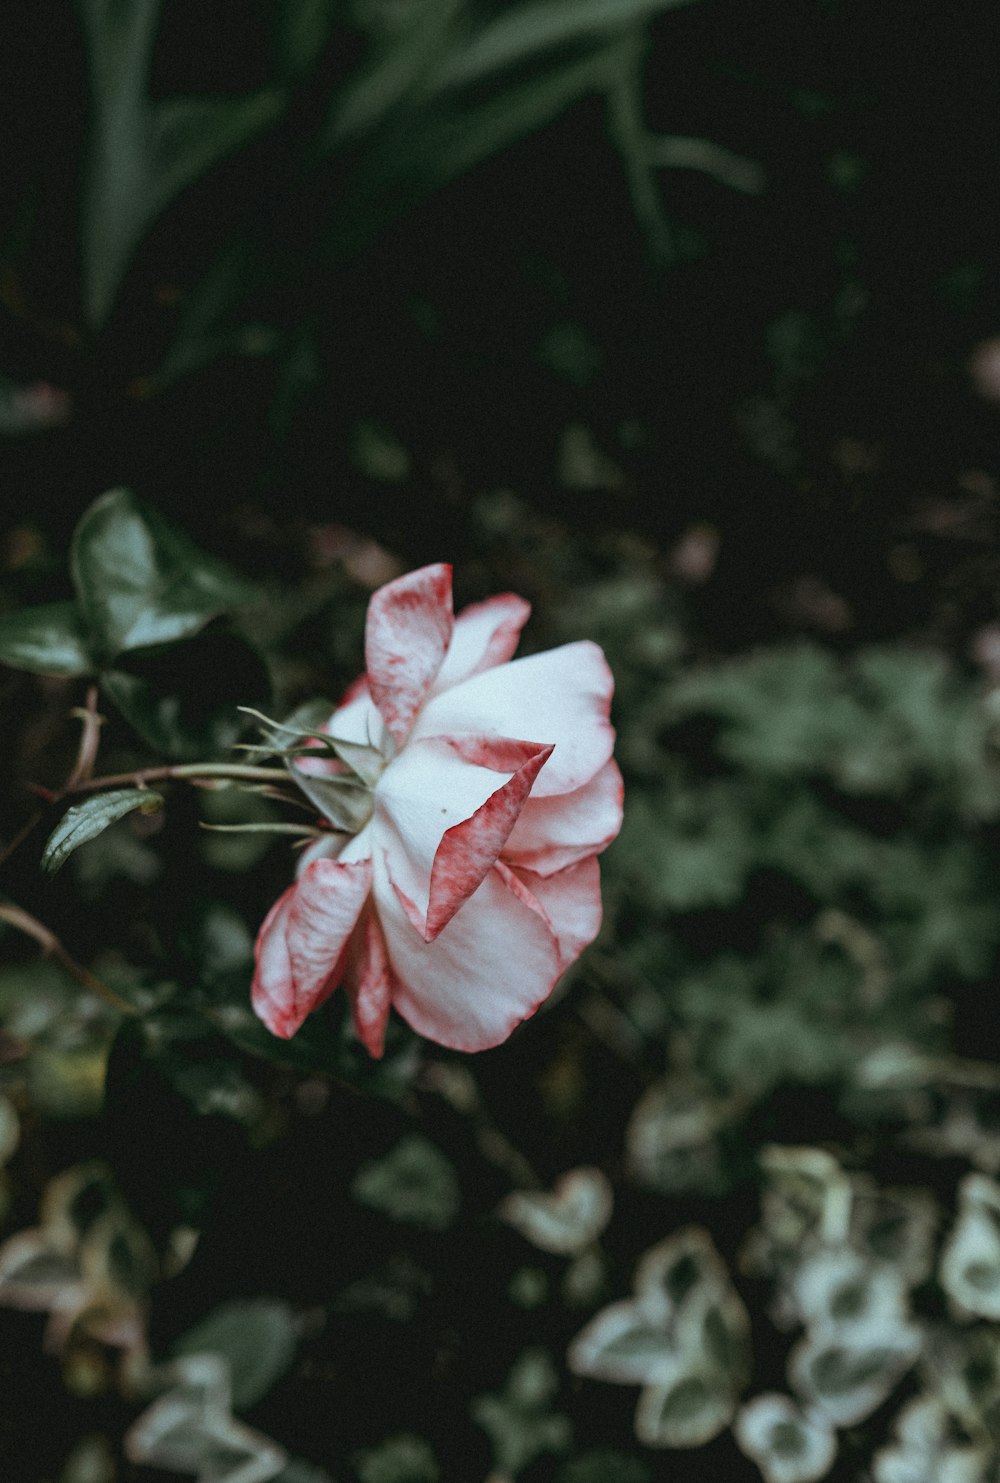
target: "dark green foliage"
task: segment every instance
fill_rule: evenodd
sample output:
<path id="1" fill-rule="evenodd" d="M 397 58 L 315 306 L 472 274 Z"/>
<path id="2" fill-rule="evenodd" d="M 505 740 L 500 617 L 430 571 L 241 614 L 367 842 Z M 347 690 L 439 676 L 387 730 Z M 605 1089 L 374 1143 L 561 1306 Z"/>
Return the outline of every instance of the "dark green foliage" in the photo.
<path id="1" fill-rule="evenodd" d="M 1000 1450 L 1000 780 L 995 548 L 997 267 L 994 55 L 977 5 L 872 7 L 831 0 L 169 0 L 41 0 L 4 19 L 0 209 L 0 693 L 0 1380 L 0 1478 L 102 1483 L 146 1473 L 237 1483 L 800 1483 L 994 1483 Z M 626 826 L 603 861 L 604 933 L 544 1008 L 505 1045 L 474 1059 L 439 1053 L 393 1018 L 382 1062 L 360 1049 L 341 993 L 286 1043 L 266 1032 L 248 1003 L 255 935 L 314 829 L 285 765 L 363 667 L 363 612 L 373 586 L 429 560 L 453 560 L 459 603 L 509 589 L 532 599 L 527 650 L 592 637 L 613 665 Z M 344 796 L 316 783 L 311 801 L 336 824 Z M 115 784 L 82 802 L 92 770 Z"/>
<path id="2" fill-rule="evenodd" d="M 974 682 L 962 679 L 936 652 L 869 650 L 843 661 L 818 646 L 799 643 L 723 664 L 685 668 L 646 687 L 641 701 L 622 712 L 621 755 L 632 776 L 625 826 L 608 859 L 612 880 L 623 879 L 625 961 L 663 996 L 663 1025 L 681 1028 L 698 1065 L 721 1090 L 759 1096 L 785 1080 L 827 1082 L 850 1077 L 860 1055 L 896 1035 L 929 1049 L 941 1045 L 939 994 L 957 978 L 975 981 L 991 971 L 1000 941 L 1000 877 L 991 828 L 1000 802 L 1000 784 L 991 719 Z M 630 914 L 641 901 L 642 920 Z"/>

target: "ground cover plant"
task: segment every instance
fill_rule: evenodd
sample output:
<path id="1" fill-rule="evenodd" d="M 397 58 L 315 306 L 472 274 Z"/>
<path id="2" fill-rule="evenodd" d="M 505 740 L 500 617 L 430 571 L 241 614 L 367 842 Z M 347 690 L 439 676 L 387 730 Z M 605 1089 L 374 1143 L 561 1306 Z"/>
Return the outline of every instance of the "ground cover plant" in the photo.
<path id="1" fill-rule="evenodd" d="M 1000 1479 L 1000 631 L 996 617 L 997 313 L 990 43 L 980 9 L 652 0 L 201 5 L 82 0 L 10 23 L 3 104 L 11 165 L 0 191 L 0 1476 L 15 1483 L 699 1483 L 940 1483 Z"/>

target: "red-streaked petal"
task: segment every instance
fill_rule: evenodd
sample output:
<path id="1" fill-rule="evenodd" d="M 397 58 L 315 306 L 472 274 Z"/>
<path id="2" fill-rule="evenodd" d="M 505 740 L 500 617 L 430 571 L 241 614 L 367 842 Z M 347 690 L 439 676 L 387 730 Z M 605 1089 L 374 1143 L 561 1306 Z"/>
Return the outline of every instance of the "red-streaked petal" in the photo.
<path id="1" fill-rule="evenodd" d="M 356 1034 L 373 1058 L 380 1059 L 383 1053 L 385 1035 L 391 1004 L 393 979 L 382 929 L 373 909 L 364 913 L 352 938 L 348 966 L 345 979 L 351 999 Z"/>
<path id="2" fill-rule="evenodd" d="M 530 604 L 524 598 L 508 593 L 496 595 L 485 601 L 467 606 L 457 615 L 448 653 L 430 693 L 436 693 L 453 686 L 474 675 L 511 659 L 516 649 L 520 634 L 531 612 Z"/>
<path id="3" fill-rule="evenodd" d="M 529 1017 L 548 996 L 561 970 L 558 945 L 542 913 L 533 909 L 507 887 L 499 869 L 490 870 L 480 886 L 432 943 L 425 943 L 407 917 L 390 884 L 384 865 L 376 860 L 374 890 L 394 976 L 393 1005 L 418 1033 L 446 1047 L 469 1052 L 484 1050 L 504 1041 L 520 1021 Z"/>
<path id="4" fill-rule="evenodd" d="M 397 744 L 403 743 L 444 661 L 453 630 L 451 567 L 443 563 L 421 568 L 378 589 L 369 602 L 366 632 L 366 667 L 371 696 Z"/>
<path id="5" fill-rule="evenodd" d="M 324 1002 L 339 982 L 350 936 L 370 889 L 372 869 L 370 860 L 348 863 L 327 859 L 313 860 L 293 887 L 285 893 L 269 914 L 258 937 L 257 965 L 252 992 L 254 1008 L 274 1034 L 289 1039 L 312 1011 Z"/>
<path id="6" fill-rule="evenodd" d="M 402 905 L 425 940 L 431 942 L 480 884 L 499 855 L 552 748 L 511 738 L 439 737 L 411 742 L 383 775 L 378 786 L 375 834 L 387 856 L 389 872 Z"/>
<path id="7" fill-rule="evenodd" d="M 527 801 L 504 847 L 503 858 L 508 864 L 547 876 L 602 850 L 617 836 L 622 823 L 623 783 L 617 764 L 610 759 L 590 781 L 571 793 L 544 798 L 532 795 Z"/>
<path id="8" fill-rule="evenodd" d="M 320 859 L 313 862 L 299 878 L 289 914 L 286 934 L 292 971 L 298 995 L 311 996 L 320 991 L 343 953 L 369 891 L 371 882 L 371 861 L 345 863 L 341 860 Z"/>
<path id="9" fill-rule="evenodd" d="M 251 994 L 254 1011 L 272 1033 L 286 1038 L 295 1031 L 285 1029 L 287 1006 L 291 997 L 291 971 L 286 938 L 287 920 L 296 886 L 292 885 L 280 896 L 268 913 L 258 933 L 255 948 L 256 967 Z"/>
<path id="10" fill-rule="evenodd" d="M 494 667 L 430 698 L 420 712 L 411 739 L 466 733 L 515 737 L 528 729 L 543 742 L 555 744 L 554 753 L 535 784 L 534 796 L 549 796 L 573 791 L 589 781 L 610 757 L 615 736 L 608 718 L 614 679 L 599 647 L 591 642 L 581 641 Z"/>
<path id="11" fill-rule="evenodd" d="M 427 940 L 433 940 L 476 889 L 499 856 L 515 824 L 538 774 L 552 752 L 551 746 L 533 750 L 518 770 L 470 818 L 446 831 L 436 852 L 431 873 L 427 920 Z"/>
<path id="12" fill-rule="evenodd" d="M 569 967 L 596 937 L 602 923 L 602 909 L 599 866 L 596 857 L 590 857 L 553 874 L 544 877 L 521 869 L 514 871 L 545 915 L 558 941 L 561 971 Z"/>

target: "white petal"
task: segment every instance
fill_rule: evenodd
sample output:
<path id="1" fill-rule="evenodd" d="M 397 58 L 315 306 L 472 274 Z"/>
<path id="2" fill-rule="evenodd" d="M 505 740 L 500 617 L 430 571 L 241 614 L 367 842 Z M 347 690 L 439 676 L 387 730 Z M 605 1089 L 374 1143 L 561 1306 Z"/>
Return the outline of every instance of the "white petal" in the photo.
<path id="1" fill-rule="evenodd" d="M 545 914 L 558 943 L 562 970 L 568 968 L 597 936 L 602 922 L 602 908 L 599 866 L 596 857 L 591 856 L 558 872 L 545 876 L 518 869 L 513 872 Z"/>
<path id="2" fill-rule="evenodd" d="M 411 741 L 388 767 L 377 785 L 374 835 L 377 850 L 387 855 L 391 879 L 404 896 L 404 907 L 429 941 L 477 888 L 500 853 L 549 750 L 519 741 L 465 737 L 454 739 L 439 737 Z"/>
<path id="3" fill-rule="evenodd" d="M 610 759 L 587 784 L 570 793 L 539 798 L 537 787 L 528 799 L 504 847 L 503 856 L 508 864 L 544 875 L 550 875 L 581 859 L 603 850 L 618 834 L 622 821 L 623 785 L 617 765 Z"/>
<path id="4" fill-rule="evenodd" d="M 509 891 L 497 869 L 489 872 L 480 886 L 432 943 L 425 943 L 406 915 L 393 890 L 384 864 L 376 860 L 374 891 L 394 975 L 393 1005 L 418 1033 L 444 1046 L 472 1053 L 499 1044 L 548 997 L 561 969 L 557 944 L 544 918 Z"/>
<path id="5" fill-rule="evenodd" d="M 615 736 L 608 717 L 614 681 L 600 648 L 586 640 L 491 668 L 427 700 L 413 728 L 412 739 L 467 733 L 513 737 L 528 735 L 542 743 L 555 744 L 555 750 L 536 782 L 533 796 L 545 796 L 573 791 L 589 781 L 610 757 Z"/>
<path id="6" fill-rule="evenodd" d="M 338 739 L 364 746 L 371 746 L 384 753 L 391 747 L 384 721 L 371 696 L 366 680 L 362 678 L 351 686 L 344 700 L 322 729 Z"/>
<path id="7" fill-rule="evenodd" d="M 432 695 L 452 687 L 475 674 L 510 660 L 516 649 L 520 633 L 530 614 L 530 604 L 514 594 L 500 594 L 485 601 L 468 606 L 457 616 L 447 655 L 431 691 Z"/>

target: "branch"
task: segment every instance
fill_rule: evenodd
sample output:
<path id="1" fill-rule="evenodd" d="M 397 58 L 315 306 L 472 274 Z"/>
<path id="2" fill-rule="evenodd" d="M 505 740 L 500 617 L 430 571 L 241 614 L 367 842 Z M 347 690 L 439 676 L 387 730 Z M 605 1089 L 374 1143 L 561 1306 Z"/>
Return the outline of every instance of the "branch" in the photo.
<path id="1" fill-rule="evenodd" d="M 129 1015 L 137 1015 L 138 1010 L 120 997 L 85 967 L 75 961 L 51 930 L 24 909 L 9 903 L 0 904 L 0 919 L 34 939 L 42 948 L 44 956 L 51 958 L 77 982 L 120 1012 Z"/>

